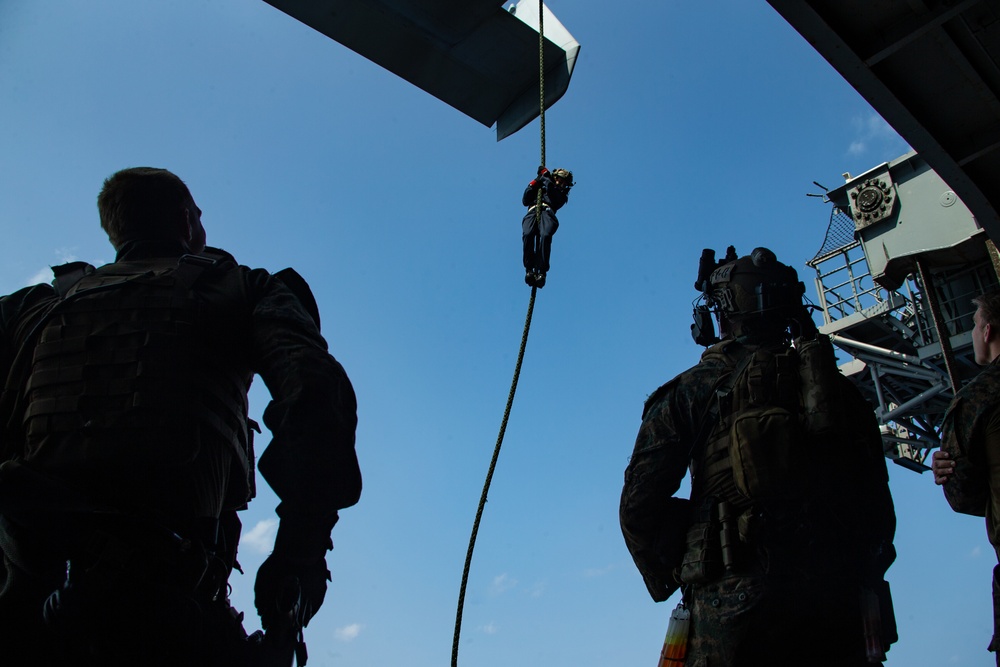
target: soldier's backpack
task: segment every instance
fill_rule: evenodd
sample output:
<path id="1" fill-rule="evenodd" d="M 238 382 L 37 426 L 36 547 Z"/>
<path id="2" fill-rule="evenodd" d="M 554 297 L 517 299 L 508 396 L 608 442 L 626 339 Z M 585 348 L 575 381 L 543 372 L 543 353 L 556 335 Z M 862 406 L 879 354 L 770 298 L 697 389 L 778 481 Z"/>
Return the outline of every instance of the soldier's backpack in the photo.
<path id="1" fill-rule="evenodd" d="M 797 340 L 795 346 L 776 353 L 763 348 L 752 352 L 752 359 L 731 393 L 728 420 L 728 452 L 736 489 L 748 500 L 761 500 L 787 495 L 802 485 L 808 479 L 807 468 L 821 446 L 836 430 L 836 416 L 844 414 L 838 409 L 837 379 L 838 371 L 832 346 L 828 338 L 822 335 L 809 340 Z"/>

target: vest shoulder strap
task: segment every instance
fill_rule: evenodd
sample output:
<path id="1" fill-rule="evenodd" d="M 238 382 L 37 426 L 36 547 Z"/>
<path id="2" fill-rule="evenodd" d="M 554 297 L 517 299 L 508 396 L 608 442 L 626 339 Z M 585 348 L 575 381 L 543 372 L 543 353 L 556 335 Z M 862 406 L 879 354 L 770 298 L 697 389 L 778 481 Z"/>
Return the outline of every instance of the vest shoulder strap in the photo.
<path id="1" fill-rule="evenodd" d="M 70 292 L 85 276 L 89 275 L 95 271 L 95 267 L 87 262 L 77 261 L 51 267 L 54 275 L 53 286 L 60 299 L 64 299 L 68 296 Z"/>

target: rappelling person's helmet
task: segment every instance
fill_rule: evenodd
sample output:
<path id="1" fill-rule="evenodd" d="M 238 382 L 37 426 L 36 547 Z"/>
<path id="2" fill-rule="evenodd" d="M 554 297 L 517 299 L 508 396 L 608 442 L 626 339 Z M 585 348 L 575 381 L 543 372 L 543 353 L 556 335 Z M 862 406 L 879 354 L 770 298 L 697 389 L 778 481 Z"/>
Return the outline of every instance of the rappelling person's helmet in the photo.
<path id="1" fill-rule="evenodd" d="M 560 177 L 563 181 L 563 186 L 569 188 L 575 186 L 572 173 L 568 170 L 560 168 L 552 171 L 551 173 L 553 177 Z"/>
<path id="2" fill-rule="evenodd" d="M 704 254 L 697 287 L 702 290 L 706 305 L 696 307 L 695 316 L 698 323 L 699 308 L 704 319 L 708 311 L 716 311 L 722 335 L 746 339 L 755 342 L 782 338 L 791 327 L 795 336 L 813 332 L 816 328 L 802 302 L 805 289 L 793 268 L 778 261 L 774 253 L 767 248 L 759 247 L 746 256 L 735 258 L 735 251 L 731 248 L 726 258 L 712 270 Z M 696 341 L 702 344 L 711 344 L 712 339 L 702 332 L 696 335 Z M 709 270 L 710 274 L 705 278 L 703 274 Z M 714 263 L 714 252 L 710 255 Z"/>

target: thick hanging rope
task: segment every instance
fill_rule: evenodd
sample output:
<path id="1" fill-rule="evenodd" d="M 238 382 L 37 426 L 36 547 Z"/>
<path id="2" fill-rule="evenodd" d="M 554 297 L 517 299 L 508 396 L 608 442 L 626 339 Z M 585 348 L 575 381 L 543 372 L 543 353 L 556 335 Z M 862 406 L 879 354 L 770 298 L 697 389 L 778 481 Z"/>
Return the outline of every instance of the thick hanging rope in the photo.
<path id="1" fill-rule="evenodd" d="M 543 167 L 546 163 L 546 142 L 544 84 L 544 0 L 539 0 L 539 81 L 540 133 L 540 163 Z"/>
<path id="2" fill-rule="evenodd" d="M 497 440 L 481 495 L 475 518 L 465 561 L 458 602 L 451 660 L 451 667 L 457 667 L 459 645 L 465 597 L 472 558 L 479 527 L 502 444 L 516 391 L 530 327 L 537 290 L 533 284 L 532 288 L 517 360 L 509 393 Z M 544 92 L 544 34 L 543 27 L 544 1 L 539 0 L 539 57 L 540 125 L 541 165 L 545 166 L 545 115 Z M 542 208 L 542 191 L 539 187 L 536 202 L 535 214 L 537 224 Z"/>
<path id="3" fill-rule="evenodd" d="M 465 596 L 475 543 L 484 508 L 487 500 L 488 492 L 497 462 L 515 394 L 525 350 L 532 317 L 537 288 L 532 286 L 530 299 L 514 374 L 497 440 L 478 507 L 467 552 L 460 591 L 452 651 L 451 667 L 457 667 L 457 658 Z"/>

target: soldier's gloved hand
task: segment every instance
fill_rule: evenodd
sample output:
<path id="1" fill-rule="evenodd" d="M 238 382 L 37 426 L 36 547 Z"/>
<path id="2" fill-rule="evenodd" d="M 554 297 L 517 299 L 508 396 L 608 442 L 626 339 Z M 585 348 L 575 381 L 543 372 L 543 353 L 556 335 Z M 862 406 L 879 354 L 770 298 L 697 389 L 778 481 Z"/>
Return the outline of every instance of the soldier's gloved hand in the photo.
<path id="1" fill-rule="evenodd" d="M 280 623 L 281 618 L 288 610 L 288 590 L 295 590 L 294 581 L 298 582 L 300 598 L 297 620 L 304 627 L 323 603 L 330 575 L 326 565 L 326 551 L 333 548 L 330 536 L 331 524 L 327 522 L 319 524 L 290 517 L 283 517 L 280 522 L 273 552 L 259 568 L 255 583 L 255 606 L 261 618 L 263 630 L 267 630 L 273 623 Z"/>
<path id="2" fill-rule="evenodd" d="M 541 177 L 549 172 L 547 168 L 543 166 L 539 166 L 537 172 L 537 176 Z"/>
<path id="3" fill-rule="evenodd" d="M 293 620 L 304 628 L 323 603 L 330 575 L 324 558 L 309 560 L 286 558 L 273 552 L 261 566 L 256 577 L 254 603 L 260 617 L 262 627 L 265 631 Z M 297 592 L 299 596 L 296 609 L 294 599 L 289 599 Z"/>

